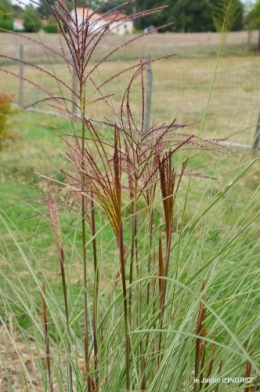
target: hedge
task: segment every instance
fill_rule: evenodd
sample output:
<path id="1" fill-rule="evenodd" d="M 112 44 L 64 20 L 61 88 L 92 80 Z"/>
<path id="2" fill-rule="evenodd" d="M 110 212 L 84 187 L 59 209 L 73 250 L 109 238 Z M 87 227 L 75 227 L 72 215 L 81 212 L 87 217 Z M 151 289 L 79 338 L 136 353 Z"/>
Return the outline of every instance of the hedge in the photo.
<path id="1" fill-rule="evenodd" d="M 14 30 L 13 23 L 11 20 L 0 20 L 0 29 L 3 29 L 7 30 L 12 31 Z M 0 32 L 4 32 L 1 30 L 0 30 Z"/>
<path id="2" fill-rule="evenodd" d="M 56 27 L 52 25 L 47 25 L 43 26 L 43 28 L 44 32 L 49 33 L 58 33 L 58 31 Z"/>

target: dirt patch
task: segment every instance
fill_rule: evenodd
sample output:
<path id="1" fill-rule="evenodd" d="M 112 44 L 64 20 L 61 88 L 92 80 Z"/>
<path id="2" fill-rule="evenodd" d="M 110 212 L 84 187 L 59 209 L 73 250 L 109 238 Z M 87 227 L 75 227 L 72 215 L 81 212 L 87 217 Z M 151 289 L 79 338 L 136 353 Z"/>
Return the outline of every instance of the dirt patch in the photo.
<path id="1" fill-rule="evenodd" d="M 4 326 L 0 326 L 0 391 L 3 392 L 39 392 L 45 392 L 48 388 L 47 384 L 48 382 L 46 367 L 46 355 L 43 349 L 38 347 L 33 341 L 29 344 L 22 343 L 21 337 L 12 329 L 12 323 L 10 323 L 10 328 L 8 331 Z M 83 373 L 84 365 L 84 357 L 78 352 L 77 357 L 78 363 L 78 367 Z M 59 360 L 62 368 L 66 369 L 66 356 L 64 352 L 63 355 L 59 354 Z M 53 392 L 60 392 L 60 386 L 53 374 Z M 66 380 L 62 387 L 65 392 L 67 389 Z"/>

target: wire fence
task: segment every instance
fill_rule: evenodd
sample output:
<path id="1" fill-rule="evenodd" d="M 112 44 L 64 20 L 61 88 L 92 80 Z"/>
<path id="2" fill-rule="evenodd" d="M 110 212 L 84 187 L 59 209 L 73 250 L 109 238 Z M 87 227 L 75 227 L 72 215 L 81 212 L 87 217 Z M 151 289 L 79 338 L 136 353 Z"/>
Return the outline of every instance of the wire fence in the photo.
<path id="1" fill-rule="evenodd" d="M 239 58 L 237 67 L 226 70 L 217 70 L 212 90 L 211 89 L 211 83 L 213 83 L 214 71 L 196 71 L 191 69 L 189 72 L 185 71 L 178 71 L 174 73 L 173 79 L 170 84 L 154 83 L 153 90 L 153 109 L 158 111 L 159 115 L 160 106 L 165 105 L 168 109 L 168 117 L 169 119 L 171 109 L 172 116 L 177 118 L 178 122 L 187 124 L 192 123 L 198 120 L 201 122 L 191 128 L 198 131 L 204 121 L 203 134 L 208 137 L 222 137 L 227 138 L 238 143 L 252 144 L 255 136 L 255 130 L 258 119 L 258 114 L 260 106 L 260 91 L 259 87 L 260 67 L 247 67 L 239 66 Z M 205 113 L 205 119 L 203 119 Z"/>
<path id="2" fill-rule="evenodd" d="M 146 104 L 150 109 L 145 111 L 150 124 L 154 121 L 169 122 L 176 118 L 178 123 L 183 124 L 195 123 L 187 131 L 197 133 L 204 121 L 202 137 L 229 138 L 233 142 L 240 144 L 252 145 L 257 121 L 260 103 L 260 91 L 259 87 L 260 69 L 258 65 L 259 60 L 257 56 L 244 56 L 242 57 L 222 58 L 214 76 L 215 58 L 193 58 L 164 60 L 153 64 L 151 70 L 146 74 L 149 80 L 149 72 L 152 72 L 152 85 L 148 89 L 152 95 L 146 97 Z M 38 101 L 47 96 L 40 89 L 14 78 L 10 75 L 2 74 L 0 81 L 0 91 L 15 95 L 14 102 L 20 106 L 26 106 L 33 102 Z M 61 85 L 54 83 L 53 79 L 37 69 L 27 66 L 20 67 L 19 63 L 9 62 L 2 66 L 5 70 L 15 73 L 31 80 L 36 84 L 56 95 L 64 95 L 71 98 Z M 51 64 L 46 62 L 40 66 L 46 71 L 59 77 L 73 89 L 77 88 L 74 81 L 65 64 Z M 115 71 L 120 71 L 126 67 L 125 61 L 105 62 L 96 75 L 99 83 L 112 76 Z M 126 87 L 128 78 L 124 76 L 113 82 L 113 87 L 108 85 L 106 93 L 117 92 L 112 101 L 114 106 L 119 108 L 122 97 Z M 88 112 L 92 118 L 102 118 L 110 115 L 107 105 L 100 103 L 96 105 L 89 105 Z M 138 83 L 133 86 L 132 96 L 133 111 L 138 119 L 140 104 L 140 93 Z M 36 107 L 52 115 L 54 109 L 45 103 Z M 22 49 L 20 45 L 18 55 L 26 58 L 26 46 Z M 91 100 L 91 91 L 88 91 L 89 101 Z M 206 109 L 205 123 L 203 117 Z M 128 61 L 127 66 L 134 64 Z M 211 87 L 214 79 L 213 89 Z"/>
<path id="3" fill-rule="evenodd" d="M 98 45 L 92 57 L 93 61 L 98 61 L 118 47 L 122 48 L 118 51 L 116 51 L 110 59 L 113 60 L 129 60 L 143 58 L 149 56 L 153 57 L 168 55 L 175 53 L 177 57 L 194 57 L 215 55 L 218 51 L 220 43 L 221 45 L 221 55 L 244 55 L 258 50 L 258 45 L 259 31 L 241 31 L 222 34 L 210 32 L 208 33 L 177 33 L 149 34 L 141 39 L 141 34 L 120 36 L 118 35 L 107 35 Z M 27 60 L 31 62 L 46 62 L 47 60 L 55 63 L 62 62 L 61 58 L 52 53 L 50 58 L 48 57 L 49 53 L 40 45 L 36 45 L 25 37 L 31 38 L 43 43 L 57 51 L 60 51 L 61 42 L 59 36 L 55 34 L 38 33 L 40 34 L 23 34 L 24 39 L 16 35 L 12 35 L 0 34 L 0 53 L 13 57 L 18 57 L 20 44 L 24 44 L 24 55 Z M 6 60 L 0 58 L 0 64 L 6 63 Z M 132 43 L 126 45 L 130 39 L 135 39 Z M 66 47 L 64 44 L 64 51 L 67 56 Z"/>

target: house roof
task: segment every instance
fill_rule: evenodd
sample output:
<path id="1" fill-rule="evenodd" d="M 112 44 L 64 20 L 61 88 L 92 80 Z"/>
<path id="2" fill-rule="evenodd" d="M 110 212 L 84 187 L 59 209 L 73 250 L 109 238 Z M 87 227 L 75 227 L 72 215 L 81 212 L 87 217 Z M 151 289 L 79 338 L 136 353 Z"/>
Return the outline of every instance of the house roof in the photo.
<path id="1" fill-rule="evenodd" d="M 13 22 L 13 26 L 16 31 L 23 31 L 24 29 L 24 21 L 21 19 L 14 19 Z"/>
<path id="2" fill-rule="evenodd" d="M 102 15 L 97 13 L 93 13 L 94 11 L 89 8 L 85 7 L 86 8 L 77 8 L 76 11 L 77 9 L 77 14 L 84 15 L 86 17 L 90 17 L 90 19 L 95 20 L 101 19 L 102 17 Z"/>
<path id="3" fill-rule="evenodd" d="M 104 15 L 104 19 L 109 20 L 107 21 L 112 21 L 123 20 L 121 19 L 126 18 L 126 20 L 130 20 L 130 18 L 128 18 L 126 14 L 122 13 L 112 13 L 110 14 Z"/>
<path id="4" fill-rule="evenodd" d="M 126 18 L 130 20 L 124 13 L 118 13 L 102 14 L 94 13 L 94 11 L 89 8 L 85 7 L 86 8 L 77 8 L 77 14 L 83 15 L 83 14 L 93 20 L 103 19 L 109 21 L 109 22 L 114 21 L 121 20 L 124 18 Z"/>
<path id="5" fill-rule="evenodd" d="M 24 23 L 23 19 L 14 19 L 14 22 L 22 25 L 22 27 Z"/>

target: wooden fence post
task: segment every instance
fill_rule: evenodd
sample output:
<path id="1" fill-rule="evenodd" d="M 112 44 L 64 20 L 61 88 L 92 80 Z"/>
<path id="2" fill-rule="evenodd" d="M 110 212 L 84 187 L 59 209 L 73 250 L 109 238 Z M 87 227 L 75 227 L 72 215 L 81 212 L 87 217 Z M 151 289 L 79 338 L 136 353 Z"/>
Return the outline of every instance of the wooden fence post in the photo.
<path id="1" fill-rule="evenodd" d="M 206 50 L 206 54 L 209 55 L 210 55 L 210 32 L 208 32 L 207 35 Z"/>
<path id="2" fill-rule="evenodd" d="M 259 110 L 258 121 L 258 122 L 256 126 L 255 137 L 254 142 L 252 148 L 253 153 L 256 153 L 258 149 L 259 151 L 260 145 L 260 112 Z"/>
<path id="3" fill-rule="evenodd" d="M 250 43 L 251 39 L 251 30 L 248 30 L 247 32 L 247 36 L 246 49 L 246 53 L 247 55 L 250 51 L 251 41 Z"/>
<path id="4" fill-rule="evenodd" d="M 167 45 L 167 41 L 165 37 L 165 33 L 161 35 L 163 35 L 163 42 L 164 56 L 167 56 L 168 54 Z"/>
<path id="5" fill-rule="evenodd" d="M 143 44 L 143 40 L 140 40 L 139 49 L 140 47 L 140 59 L 143 59 L 144 51 Z"/>
<path id="6" fill-rule="evenodd" d="M 18 104 L 21 109 L 23 106 L 23 81 L 24 69 L 24 65 L 21 61 L 19 64 L 19 87 Z M 22 60 L 23 60 L 23 46 L 24 45 L 20 44 L 19 49 L 19 59 Z"/>
<path id="7" fill-rule="evenodd" d="M 151 64 L 149 61 L 146 66 L 147 83 L 146 94 L 145 116 L 144 126 L 144 130 L 147 131 L 149 129 L 150 125 L 151 108 L 152 90 L 152 76 L 153 78 Z M 148 56 L 147 60 L 150 60 L 150 56 Z"/>
<path id="8" fill-rule="evenodd" d="M 15 54 L 16 58 L 19 58 L 19 48 L 18 39 L 16 35 L 14 36 L 15 44 Z"/>

